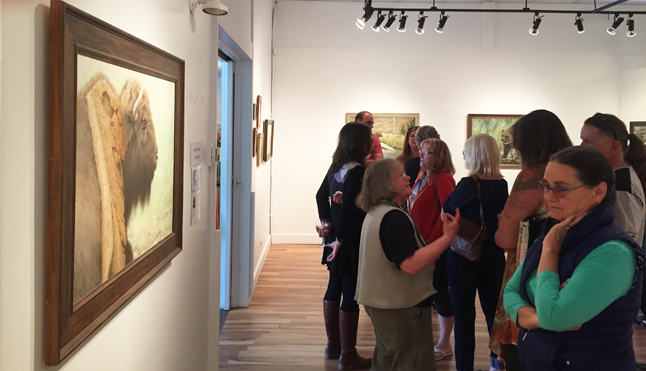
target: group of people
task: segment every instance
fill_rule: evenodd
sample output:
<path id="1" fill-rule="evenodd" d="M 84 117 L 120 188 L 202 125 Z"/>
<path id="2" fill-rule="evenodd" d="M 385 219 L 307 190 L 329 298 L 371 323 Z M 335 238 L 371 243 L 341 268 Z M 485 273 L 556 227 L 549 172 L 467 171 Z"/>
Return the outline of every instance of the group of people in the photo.
<path id="1" fill-rule="evenodd" d="M 625 124 L 613 115 L 597 113 L 583 122 L 580 146 L 573 146 L 561 120 L 549 110 L 536 110 L 520 118 L 512 128 L 513 142 L 522 166 L 510 192 L 500 170 L 501 155 L 496 140 L 487 134 L 473 135 L 464 144 L 463 156 L 469 174 L 456 183 L 453 177 L 455 170 L 450 150 L 432 126 L 410 127 L 406 134 L 403 152 L 395 161 L 376 154 L 379 141 L 371 135 L 373 116 L 364 111 L 341 129 L 333 160 L 316 195 L 320 224 L 316 228 L 325 245 L 322 261 L 329 268 L 329 281 L 324 300 L 324 316 L 328 342 L 324 352 L 327 359 L 339 359 L 339 370 L 436 370 L 436 362 L 454 353 L 457 371 L 474 370 L 476 291 L 489 333 L 490 371 L 609 370 L 633 370 L 643 366 L 636 362 L 632 339 L 632 324 L 640 310 L 646 311 L 643 278 L 645 261 L 642 249 L 645 222 L 646 148 L 638 137 L 628 132 Z M 479 259 L 472 259 L 449 248 L 460 231 L 460 218 L 482 225 L 486 234 Z M 355 349 L 360 303 L 373 323 L 376 344 L 371 359 L 361 357 Z M 432 328 L 432 306 L 438 311 L 441 338 L 435 343 Z M 449 336 L 453 330 L 455 343 L 452 347 Z"/>

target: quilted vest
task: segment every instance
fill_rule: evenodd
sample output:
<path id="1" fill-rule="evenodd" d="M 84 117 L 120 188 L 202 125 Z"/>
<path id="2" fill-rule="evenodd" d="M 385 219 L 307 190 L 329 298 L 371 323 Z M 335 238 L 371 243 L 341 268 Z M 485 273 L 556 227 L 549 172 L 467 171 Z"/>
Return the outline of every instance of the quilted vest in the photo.
<path id="1" fill-rule="evenodd" d="M 632 249 L 636 256 L 637 268 L 633 285 L 626 294 L 616 300 L 588 322 L 584 323 L 579 330 L 560 332 L 538 329 L 530 330 L 520 329 L 518 340 L 518 351 L 524 371 L 576 370 L 595 371 L 634 370 L 636 367 L 632 341 L 632 322 L 638 313 L 641 296 L 644 255 L 639 245 L 614 223 L 614 213 L 610 205 L 603 203 L 597 207 L 579 223 L 571 227 L 564 238 L 559 259 L 559 276 L 561 284 L 571 277 L 578 264 L 591 252 L 599 246 L 611 240 L 620 240 L 626 242 Z M 543 231 L 537 240 L 528 250 L 521 275 L 520 293 L 525 301 L 530 302 L 526 289 L 526 283 L 530 275 L 538 266 L 542 251 L 543 241 L 547 232 L 559 222 L 549 217 L 543 225 Z"/>

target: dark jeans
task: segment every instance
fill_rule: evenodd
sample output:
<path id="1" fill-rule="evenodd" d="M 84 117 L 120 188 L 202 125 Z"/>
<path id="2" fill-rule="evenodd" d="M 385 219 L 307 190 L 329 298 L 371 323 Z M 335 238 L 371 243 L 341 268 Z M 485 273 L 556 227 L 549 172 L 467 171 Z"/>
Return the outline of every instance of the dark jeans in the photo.
<path id="1" fill-rule="evenodd" d="M 433 275 L 433 285 L 437 292 L 432 297 L 433 305 L 440 316 L 445 317 L 453 317 L 453 309 L 451 303 L 449 289 L 447 269 L 448 259 L 448 253 L 445 251 L 435 263 L 435 269 Z"/>
<path id="2" fill-rule="evenodd" d="M 359 311 L 359 306 L 354 299 L 356 290 L 357 280 L 357 274 L 344 274 L 330 270 L 329 273 L 330 273 L 327 290 L 324 299 L 328 301 L 341 301 L 341 297 L 343 296 L 343 301 L 341 305 L 341 311 L 348 313 L 355 313 Z"/>
<path id="3" fill-rule="evenodd" d="M 501 255 L 493 257 L 485 256 L 478 262 L 471 261 L 449 250 L 448 255 L 448 276 L 451 300 L 454 314 L 454 330 L 456 367 L 458 371 L 472 371 L 474 364 L 475 340 L 475 295 L 477 290 L 489 333 L 490 334 L 494 319 L 505 268 L 505 256 Z M 503 368 L 497 360 L 497 355 L 491 351 L 490 355 L 492 367 Z"/>

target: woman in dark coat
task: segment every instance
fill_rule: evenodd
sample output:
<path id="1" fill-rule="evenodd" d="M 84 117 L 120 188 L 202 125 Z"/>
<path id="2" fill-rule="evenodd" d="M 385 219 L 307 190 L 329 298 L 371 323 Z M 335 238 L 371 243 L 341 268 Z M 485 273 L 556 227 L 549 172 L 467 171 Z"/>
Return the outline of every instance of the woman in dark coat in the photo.
<path id="1" fill-rule="evenodd" d="M 371 360 L 360 357 L 356 350 L 356 339 L 359 315 L 359 307 L 354 298 L 356 289 L 359 253 L 360 234 L 365 213 L 356 206 L 355 200 L 360 191 L 365 169 L 365 158 L 370 154 L 372 143 L 370 128 L 356 123 L 348 123 L 341 129 L 337 148 L 333 156 L 333 161 L 316 195 L 319 215 L 322 227 L 317 227 L 320 236 L 326 238 L 322 264 L 327 264 L 330 273 L 328 286 L 324 299 L 324 315 L 328 341 L 325 352 L 325 359 L 339 359 L 339 370 L 351 369 L 361 370 L 370 368 Z"/>

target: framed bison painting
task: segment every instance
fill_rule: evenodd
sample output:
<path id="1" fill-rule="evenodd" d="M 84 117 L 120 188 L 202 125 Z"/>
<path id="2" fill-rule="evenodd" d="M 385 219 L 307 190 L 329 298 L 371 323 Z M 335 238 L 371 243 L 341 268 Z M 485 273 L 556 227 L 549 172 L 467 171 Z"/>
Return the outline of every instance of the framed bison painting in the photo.
<path id="1" fill-rule="evenodd" d="M 512 131 L 514 123 L 523 115 L 498 114 L 500 115 L 484 114 L 468 114 L 467 119 L 467 139 L 474 135 L 483 133 L 492 136 L 498 144 L 501 155 L 501 168 L 511 168 L 520 169 L 520 159 L 513 145 Z"/>
<path id="2" fill-rule="evenodd" d="M 184 89 L 184 62 L 177 58 L 59 0 L 51 3 L 49 175 L 49 198 L 47 242 L 46 364 L 57 365 L 133 296 L 182 249 L 182 197 Z"/>

